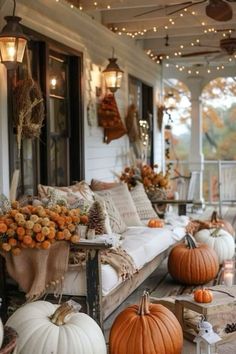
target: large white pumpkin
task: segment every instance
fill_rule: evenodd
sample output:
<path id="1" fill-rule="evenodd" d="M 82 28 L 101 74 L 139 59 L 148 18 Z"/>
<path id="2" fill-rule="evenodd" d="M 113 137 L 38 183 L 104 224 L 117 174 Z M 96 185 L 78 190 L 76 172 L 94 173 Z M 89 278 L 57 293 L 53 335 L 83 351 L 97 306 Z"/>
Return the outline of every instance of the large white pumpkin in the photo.
<path id="1" fill-rule="evenodd" d="M 229 259 L 230 259 L 234 256 L 235 250 L 235 243 L 233 238 L 231 234 L 226 231 L 222 229 L 203 229 L 195 234 L 194 236 L 199 243 L 205 243 L 215 250 L 217 254 L 219 259 L 219 263 L 222 264 L 224 260 Z"/>
<path id="2" fill-rule="evenodd" d="M 106 343 L 102 332 L 100 328 L 94 320 L 86 314 L 78 312 L 75 313 L 70 311 L 69 307 L 66 303 L 60 307 L 45 301 L 38 301 L 24 305 L 20 308 L 8 319 L 7 324 L 16 330 L 18 334 L 17 349 L 16 354 L 28 354 L 32 353 L 43 354 L 106 354 Z"/>
<path id="3" fill-rule="evenodd" d="M 4 332 L 3 325 L 1 319 L 0 320 L 0 348 L 2 347 Z"/>

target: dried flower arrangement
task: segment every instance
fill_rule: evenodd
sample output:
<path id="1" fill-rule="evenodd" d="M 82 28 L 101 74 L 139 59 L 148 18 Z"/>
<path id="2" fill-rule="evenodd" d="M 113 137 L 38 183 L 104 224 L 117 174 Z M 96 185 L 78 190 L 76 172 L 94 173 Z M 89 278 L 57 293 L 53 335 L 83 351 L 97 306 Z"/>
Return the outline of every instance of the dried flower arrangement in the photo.
<path id="1" fill-rule="evenodd" d="M 57 204 L 47 207 L 40 205 L 33 206 L 29 204 L 21 207 L 19 203 L 16 201 L 11 204 L 11 208 L 0 217 L 0 249 L 7 252 L 11 251 L 13 255 L 17 255 L 21 253 L 21 248 L 26 248 L 49 249 L 55 241 L 65 240 L 72 243 L 78 243 L 81 237 L 77 233 L 77 225 L 80 223 L 86 224 L 89 218 L 85 215 L 81 215 L 80 209 L 69 209 L 65 206 Z"/>
<path id="2" fill-rule="evenodd" d="M 127 183 L 129 188 L 130 189 L 136 185 L 137 181 L 143 183 L 145 190 L 149 197 L 155 194 L 159 190 L 160 192 L 169 188 L 169 173 L 164 174 L 161 172 L 156 172 L 155 169 L 158 168 L 158 165 L 154 165 L 152 168 L 150 165 L 145 164 L 138 167 L 126 167 L 119 177 L 121 181 Z M 163 195 L 161 197 L 163 200 Z"/>

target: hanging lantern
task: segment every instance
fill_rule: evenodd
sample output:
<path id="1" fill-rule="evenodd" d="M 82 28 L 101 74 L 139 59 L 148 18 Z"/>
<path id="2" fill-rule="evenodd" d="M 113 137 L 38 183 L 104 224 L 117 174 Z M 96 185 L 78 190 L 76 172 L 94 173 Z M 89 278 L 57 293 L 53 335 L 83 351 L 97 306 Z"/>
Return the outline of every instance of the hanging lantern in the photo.
<path id="1" fill-rule="evenodd" d="M 202 319 L 199 324 L 198 326 L 199 332 L 197 336 L 195 337 L 194 341 L 196 344 L 197 348 L 196 354 L 217 354 L 217 350 L 216 343 L 218 343 L 221 339 L 222 338 L 218 336 L 218 334 L 214 332 L 211 324 L 203 319 Z"/>
<path id="2" fill-rule="evenodd" d="M 16 16 L 15 15 L 15 10 L 16 4 L 15 0 L 14 1 L 14 7 L 12 16 L 7 16 L 4 18 L 7 23 L 3 28 L 0 34 L 0 54 L 1 62 L 9 69 L 14 69 L 18 63 L 22 63 L 25 49 L 27 42 L 27 36 L 23 32 L 22 28 L 20 24 L 21 18 Z"/>
<path id="3" fill-rule="evenodd" d="M 117 58 L 114 58 L 114 50 L 113 48 L 112 58 L 109 58 L 109 63 L 106 68 L 103 72 L 104 78 L 105 78 L 106 86 L 112 93 L 114 93 L 120 88 L 123 75 L 123 71 L 121 70 L 116 62 L 117 62 Z"/>

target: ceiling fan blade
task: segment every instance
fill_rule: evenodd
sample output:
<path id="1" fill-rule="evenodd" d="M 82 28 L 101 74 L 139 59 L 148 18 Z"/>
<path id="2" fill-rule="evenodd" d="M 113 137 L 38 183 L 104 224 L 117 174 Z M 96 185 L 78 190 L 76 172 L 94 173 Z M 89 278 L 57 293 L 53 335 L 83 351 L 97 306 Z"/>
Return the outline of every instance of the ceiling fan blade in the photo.
<path id="1" fill-rule="evenodd" d="M 233 11 L 231 6 L 226 2 L 222 0 L 218 0 L 220 1 L 210 1 L 210 2 L 206 7 L 206 15 L 211 18 L 217 21 L 228 21 L 232 19 L 233 15 Z"/>
<path id="2" fill-rule="evenodd" d="M 184 58 L 195 56 L 208 55 L 219 53 L 221 53 L 221 51 L 217 50 L 219 51 L 209 51 L 195 52 L 183 54 L 182 53 L 181 57 Z"/>
<path id="3" fill-rule="evenodd" d="M 188 5 L 192 5 L 192 1 L 186 1 L 188 2 L 184 2 L 176 4 L 171 5 L 159 6 L 158 8 L 150 10 L 134 16 L 136 19 L 136 17 L 140 17 L 157 11 L 164 10 L 174 7 L 179 6 L 186 5 L 185 8 Z"/>
<path id="4" fill-rule="evenodd" d="M 180 9 L 173 11 L 167 14 L 170 15 L 171 15 L 183 10 L 183 9 L 191 7 L 196 5 L 201 4 L 207 1 L 208 0 L 202 0 L 200 1 L 195 3 L 191 2 L 191 4 L 189 4 L 185 6 L 184 6 Z M 181 5 L 180 3 L 179 5 Z"/>

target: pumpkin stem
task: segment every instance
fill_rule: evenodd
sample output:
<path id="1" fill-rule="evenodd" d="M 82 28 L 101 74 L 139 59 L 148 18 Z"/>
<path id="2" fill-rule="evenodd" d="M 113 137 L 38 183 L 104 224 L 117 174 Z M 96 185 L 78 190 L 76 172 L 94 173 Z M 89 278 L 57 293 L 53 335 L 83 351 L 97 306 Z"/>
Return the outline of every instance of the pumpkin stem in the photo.
<path id="1" fill-rule="evenodd" d="M 219 235 L 219 231 L 222 229 L 219 227 L 217 228 L 215 228 L 210 234 L 211 237 L 218 237 Z"/>
<path id="2" fill-rule="evenodd" d="M 193 237 L 193 236 L 188 233 L 185 235 L 185 239 L 187 243 L 187 247 L 190 249 L 194 249 L 198 247 L 197 246 L 196 242 Z"/>
<path id="3" fill-rule="evenodd" d="M 217 213 L 217 211 L 213 211 L 211 218 L 211 222 L 214 223 L 218 223 L 219 221 Z"/>
<path id="4" fill-rule="evenodd" d="M 69 303 L 65 303 L 63 304 L 57 308 L 57 309 L 50 318 L 51 322 L 56 325 L 59 326 L 64 325 L 65 323 L 65 317 L 70 314 L 74 312 L 75 312 L 75 310 L 72 305 L 68 304 Z"/>
<path id="5" fill-rule="evenodd" d="M 145 290 L 142 295 L 138 311 L 138 315 L 142 316 L 144 315 L 148 315 L 150 313 L 149 308 L 150 303 L 149 300 L 149 295 L 148 291 Z"/>

